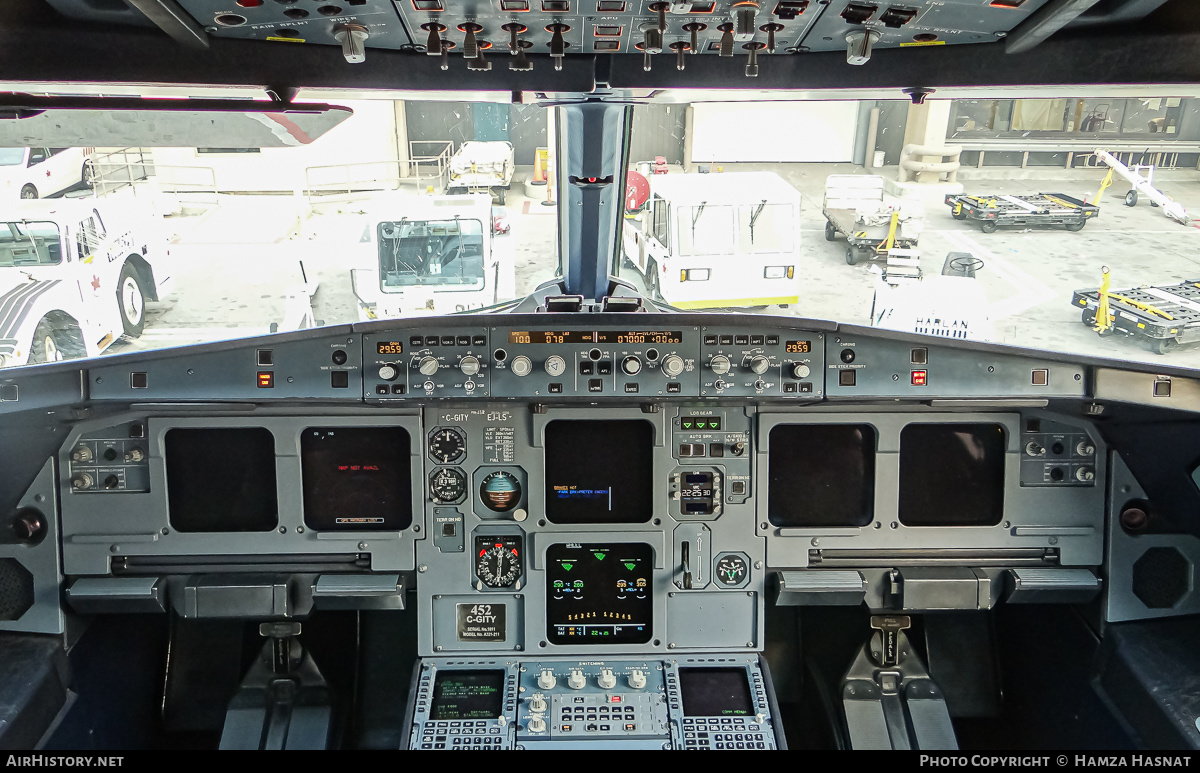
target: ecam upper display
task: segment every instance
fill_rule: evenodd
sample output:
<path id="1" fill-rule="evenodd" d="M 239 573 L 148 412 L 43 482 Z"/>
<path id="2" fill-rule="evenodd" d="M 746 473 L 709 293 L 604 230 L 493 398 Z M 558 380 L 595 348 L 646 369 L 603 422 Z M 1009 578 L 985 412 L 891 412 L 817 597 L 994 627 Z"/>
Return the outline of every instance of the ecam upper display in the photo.
<path id="1" fill-rule="evenodd" d="M 649 422 L 642 420 L 559 420 L 550 422 L 545 429 L 546 484 L 545 505 L 547 519 L 556 523 L 645 523 L 653 514 L 652 455 L 655 429 Z"/>

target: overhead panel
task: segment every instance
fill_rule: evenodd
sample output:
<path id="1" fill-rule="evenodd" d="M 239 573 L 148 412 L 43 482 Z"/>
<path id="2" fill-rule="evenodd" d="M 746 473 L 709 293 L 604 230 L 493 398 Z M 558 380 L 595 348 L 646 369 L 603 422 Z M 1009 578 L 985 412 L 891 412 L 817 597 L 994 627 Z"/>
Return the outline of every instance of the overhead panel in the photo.
<path id="1" fill-rule="evenodd" d="M 180 5 L 213 37 L 264 40 L 282 45 L 317 44 L 426 52 L 431 41 L 448 40 L 450 57 L 474 59 L 483 50 L 485 61 L 512 58 L 518 45 L 524 53 L 556 56 L 607 53 L 648 54 L 649 66 L 685 66 L 688 53 L 736 56 L 842 50 L 855 43 L 875 48 L 991 42 L 999 41 L 1047 2 L 1038 0 L 835 0 L 827 4 L 814 0 L 682 0 L 653 2 L 649 0 L 498 0 L 458 2 L 454 0 L 179 0 Z M 56 7 L 73 15 L 74 2 L 55 0 Z"/>

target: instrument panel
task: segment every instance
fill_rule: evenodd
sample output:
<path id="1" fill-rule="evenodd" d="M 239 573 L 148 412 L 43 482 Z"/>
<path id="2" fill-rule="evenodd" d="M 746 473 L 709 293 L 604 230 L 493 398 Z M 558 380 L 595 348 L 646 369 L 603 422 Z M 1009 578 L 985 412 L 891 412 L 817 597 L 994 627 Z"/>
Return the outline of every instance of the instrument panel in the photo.
<path id="1" fill-rule="evenodd" d="M 91 406 L 74 417 L 54 459 L 23 499 L 25 524 L 39 501 L 58 503 L 44 544 L 61 549 L 54 572 L 36 578 L 38 603 L 0 629 L 59 633 L 64 624 L 60 605 L 82 614 L 165 612 L 192 619 L 302 619 L 323 609 L 414 609 L 418 675 L 406 731 L 410 748 L 773 748 L 783 746 L 762 654 L 772 605 L 863 605 L 881 614 L 988 609 L 1007 600 L 1049 602 L 1092 597 L 1104 556 L 1108 449 L 1090 421 L 1055 410 L 1086 395 L 1083 366 L 994 347 L 978 348 L 780 319 L 642 315 L 549 326 L 537 315 L 385 324 L 109 358 L 83 372 Z"/>

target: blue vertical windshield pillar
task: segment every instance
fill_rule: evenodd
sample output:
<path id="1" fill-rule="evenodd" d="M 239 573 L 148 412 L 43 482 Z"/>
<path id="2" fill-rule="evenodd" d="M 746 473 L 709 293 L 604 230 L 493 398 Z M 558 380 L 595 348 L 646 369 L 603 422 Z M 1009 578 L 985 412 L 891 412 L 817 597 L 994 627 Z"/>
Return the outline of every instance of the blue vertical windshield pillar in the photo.
<path id="1" fill-rule="evenodd" d="M 557 119 L 558 145 L 559 246 L 564 288 L 567 294 L 580 295 L 589 300 L 599 300 L 608 293 L 610 272 L 619 246 L 622 198 L 628 150 L 628 134 L 632 119 L 632 105 L 587 102 L 559 106 Z"/>

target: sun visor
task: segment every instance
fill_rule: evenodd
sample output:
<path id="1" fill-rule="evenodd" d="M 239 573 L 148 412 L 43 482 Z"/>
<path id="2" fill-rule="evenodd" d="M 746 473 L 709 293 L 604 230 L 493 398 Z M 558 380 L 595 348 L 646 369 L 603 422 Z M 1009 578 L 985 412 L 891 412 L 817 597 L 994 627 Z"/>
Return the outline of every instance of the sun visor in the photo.
<path id="1" fill-rule="evenodd" d="M 122 98 L 43 98 L 12 95 L 0 99 L 0 147 L 47 146 L 51 147 L 112 146 L 221 148 L 226 147 L 289 147 L 309 144 L 354 114 L 349 108 L 324 104 L 287 104 L 239 100 L 140 99 Z"/>

